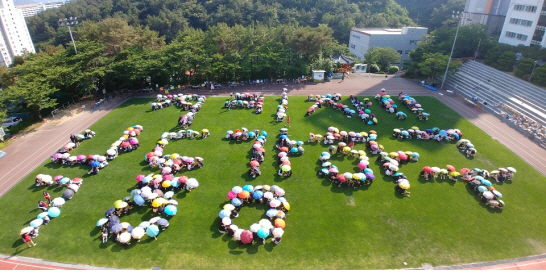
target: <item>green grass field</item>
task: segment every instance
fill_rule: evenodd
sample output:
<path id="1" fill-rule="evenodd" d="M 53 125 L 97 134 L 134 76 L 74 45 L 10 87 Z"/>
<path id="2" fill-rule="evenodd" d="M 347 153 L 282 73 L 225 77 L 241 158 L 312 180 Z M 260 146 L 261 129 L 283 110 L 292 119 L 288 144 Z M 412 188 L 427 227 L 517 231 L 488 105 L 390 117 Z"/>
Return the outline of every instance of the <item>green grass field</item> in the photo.
<path id="1" fill-rule="evenodd" d="M 428 113 L 432 113 L 431 119 L 425 123 L 417 120 L 415 115 L 410 113 L 405 121 L 398 120 L 375 103 L 371 109 L 378 116 L 379 124 L 374 126 L 366 125 L 357 118 L 349 119 L 333 109 L 324 107 L 311 116 L 303 116 L 311 103 L 297 96 L 289 98 L 288 115 L 291 119 L 290 139 L 307 141 L 309 132 L 323 135 L 329 125 L 348 131 L 378 131 L 378 141 L 388 151 L 417 151 L 421 156 L 419 162 L 402 165 L 400 171 L 406 174 L 411 183 L 411 198 L 396 196 L 392 178 L 384 178 L 373 155 L 369 158 L 376 177 L 372 187 L 355 190 L 335 187 L 316 175 L 320 153 L 328 148 L 322 144 L 304 145 L 305 155 L 292 157 L 293 176 L 284 180 L 276 175 L 277 161 L 274 145 L 280 128 L 284 125 L 276 122 L 274 116 L 278 97 L 266 97 L 264 111 L 260 116 L 247 109 L 222 110 L 224 98 L 208 98 L 191 127 L 195 130 L 209 129 L 212 135 L 206 139 L 171 141 L 163 153 L 204 157 L 204 168 L 183 174 L 199 179 L 200 187 L 189 193 L 181 192 L 174 196 L 179 203 L 178 214 L 171 219 L 170 227 L 154 241 L 145 237 L 142 241 L 126 247 L 110 242 L 102 244 L 96 222 L 115 201 L 128 195 L 135 184 L 135 176 L 152 172 L 143 161 L 144 155 L 153 148 L 163 132 L 175 131 L 180 110 L 172 107 L 153 112 L 149 111 L 150 99 L 134 99 L 122 105 L 91 127 L 97 134 L 95 138 L 83 142 L 72 154 L 104 153 L 128 126 L 139 124 L 145 128 L 139 138 L 141 146 L 137 151 L 120 155 L 96 176 L 86 177 L 87 167 L 63 167 L 45 162 L 0 199 L 0 253 L 40 258 L 52 261 L 121 268 L 149 269 L 155 265 L 165 269 L 384 269 L 421 267 L 424 262 L 435 266 L 504 259 L 546 252 L 546 199 L 542 197 L 546 189 L 546 178 L 505 147 L 437 100 L 427 97 L 416 97 Z M 218 212 L 228 200 L 226 194 L 234 185 L 276 184 L 284 188 L 292 208 L 286 218 L 287 226 L 281 244 L 243 246 L 216 231 L 219 223 Z M 506 206 L 503 212 L 488 210 L 464 182 L 424 181 L 417 176 L 424 165 L 443 167 L 447 164 L 454 165 L 457 169 L 478 167 L 489 170 L 510 165 L 518 170 L 513 182 L 494 186 L 503 193 Z M 42 197 L 42 188 L 35 188 L 32 181 L 38 173 L 84 178 L 84 183 L 77 194 L 63 206 L 61 216 L 40 229 L 36 247 L 28 248 L 17 233 L 39 214 L 36 204 Z M 415 125 L 423 128 L 459 128 L 478 150 L 476 158 L 466 158 L 453 143 L 418 140 L 393 140 L 390 135 L 394 127 L 408 128 Z M 243 127 L 266 130 L 269 134 L 261 176 L 253 179 L 246 175 L 252 142 L 235 143 L 225 140 L 225 131 Z M 264 207 L 244 207 L 234 224 L 246 229 L 266 212 Z M 135 225 L 151 217 L 151 209 L 143 208 L 121 219 Z M 343 171 L 355 172 L 358 161 L 333 156 L 332 161 Z M 60 196 L 62 189 L 47 188 L 54 198 Z M 364 144 L 357 144 L 355 149 L 365 149 Z"/>

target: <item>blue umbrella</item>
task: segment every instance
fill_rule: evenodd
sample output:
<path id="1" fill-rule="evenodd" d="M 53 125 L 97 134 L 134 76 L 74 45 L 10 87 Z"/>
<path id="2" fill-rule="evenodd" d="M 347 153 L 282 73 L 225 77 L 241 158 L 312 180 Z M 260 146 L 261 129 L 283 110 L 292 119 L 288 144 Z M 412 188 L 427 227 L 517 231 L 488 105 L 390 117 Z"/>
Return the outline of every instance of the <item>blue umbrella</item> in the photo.
<path id="1" fill-rule="evenodd" d="M 289 137 L 286 135 L 281 135 L 280 138 L 282 139 L 286 139 Z"/>
<path id="2" fill-rule="evenodd" d="M 468 143 L 467 146 L 467 148 L 474 148 L 474 145 L 470 143 Z"/>
<path id="3" fill-rule="evenodd" d="M 401 132 L 401 134 L 406 136 L 409 135 L 408 131 L 405 131 L 405 130 Z"/>
<path id="4" fill-rule="evenodd" d="M 41 226 L 43 223 L 43 219 L 35 219 L 30 222 L 30 226 L 34 228 Z"/>
<path id="5" fill-rule="evenodd" d="M 327 168 L 323 168 L 322 167 L 321 172 L 325 174 L 329 174 L 329 170 Z"/>
<path id="6" fill-rule="evenodd" d="M 434 131 L 431 129 L 426 129 L 425 132 L 429 134 L 430 134 Z"/>
<path id="7" fill-rule="evenodd" d="M 243 190 L 245 191 L 252 192 L 254 188 L 252 185 L 248 184 L 244 186 L 243 185 Z"/>
<path id="8" fill-rule="evenodd" d="M 166 215 L 172 216 L 176 214 L 177 212 L 177 207 L 171 204 L 172 205 L 167 205 L 164 210 L 165 214 L 168 214 Z"/>
<path id="9" fill-rule="evenodd" d="M 332 95 L 328 93 L 329 94 L 326 94 L 327 99 L 328 98 L 331 98 L 332 96 Z"/>
<path id="10" fill-rule="evenodd" d="M 275 209 L 269 209 L 266 213 L 266 214 L 268 217 L 272 217 L 276 216 L 277 212 L 279 211 Z"/>
<path id="11" fill-rule="evenodd" d="M 48 212 L 46 211 L 47 212 L 43 212 L 38 215 L 37 218 L 40 219 L 45 218 L 43 217 L 48 216 Z"/>
<path id="12" fill-rule="evenodd" d="M 473 168 L 474 171 L 478 172 L 482 172 L 482 170 L 478 168 Z"/>
<path id="13" fill-rule="evenodd" d="M 323 152 L 322 151 L 321 156 L 331 155 L 327 152 Z"/>
<path id="14" fill-rule="evenodd" d="M 492 186 L 492 183 L 491 182 L 487 180 L 483 180 L 482 183 L 487 186 Z"/>
<path id="15" fill-rule="evenodd" d="M 253 192 L 252 195 L 254 199 L 261 199 L 263 196 L 263 192 L 259 190 L 257 190 Z"/>
<path id="16" fill-rule="evenodd" d="M 269 229 L 263 228 L 263 227 L 259 229 L 257 233 L 258 237 L 263 238 L 267 238 L 269 235 L 270 234 Z"/>
<path id="17" fill-rule="evenodd" d="M 122 232 L 120 231 L 124 228 L 120 225 L 122 224 L 117 223 L 113 224 L 110 228 L 110 229 L 112 233 L 115 233 Z"/>
<path id="18" fill-rule="evenodd" d="M 178 179 L 175 179 L 171 180 L 171 186 L 176 188 L 177 187 L 179 186 L 179 182 Z"/>
<path id="19" fill-rule="evenodd" d="M 365 170 L 364 168 L 364 173 L 372 173 L 373 175 L 373 170 L 369 169 L 371 168 L 366 168 Z"/>
<path id="20" fill-rule="evenodd" d="M 428 113 L 423 113 L 423 116 L 430 116 L 430 114 Z"/>
<path id="21" fill-rule="evenodd" d="M 400 176 L 404 174 L 400 172 L 397 172 L 393 175 L 396 176 Z"/>
<path id="22" fill-rule="evenodd" d="M 248 135 L 249 138 L 255 138 L 255 136 L 256 136 L 254 132 L 249 132 Z"/>
<path id="23" fill-rule="evenodd" d="M 98 220 L 96 224 L 96 226 L 101 226 L 109 221 L 109 219 L 107 218 L 102 218 Z"/>
<path id="24" fill-rule="evenodd" d="M 371 120 L 367 122 L 368 125 L 372 125 L 373 124 L 373 120 L 372 122 Z"/>
<path id="25" fill-rule="evenodd" d="M 265 137 L 269 136 L 268 135 L 266 131 L 262 131 L 261 134 Z"/>
<path id="26" fill-rule="evenodd" d="M 458 139 L 459 141 L 460 137 L 459 135 L 455 133 L 454 136 L 457 141 Z"/>
<path id="27" fill-rule="evenodd" d="M 332 164 L 330 167 L 330 168 L 337 169 L 339 168 L 337 166 Z"/>
<path id="28" fill-rule="evenodd" d="M 242 205 L 242 201 L 238 198 L 235 198 L 231 200 L 231 204 L 237 207 L 237 206 L 241 206 Z"/>
<path id="29" fill-rule="evenodd" d="M 370 135 L 369 138 L 369 140 L 376 140 L 376 136 L 374 135 Z"/>
<path id="30" fill-rule="evenodd" d="M 61 212 L 59 208 L 57 207 L 53 207 L 48 210 L 48 214 L 49 216 L 54 218 L 59 216 Z"/>
<path id="31" fill-rule="evenodd" d="M 298 149 L 294 147 L 293 149 L 292 147 L 290 151 L 293 153 L 297 153 L 298 151 Z"/>
<path id="32" fill-rule="evenodd" d="M 119 223 L 120 221 L 119 217 L 115 215 L 112 215 L 108 217 L 111 224 L 112 223 Z"/>
<path id="33" fill-rule="evenodd" d="M 441 130 L 440 129 L 439 134 L 441 137 L 445 137 L 447 135 L 447 131 L 445 130 Z"/>
<path id="34" fill-rule="evenodd" d="M 71 179 L 67 177 L 63 177 L 59 182 L 62 184 L 67 184 L 70 180 Z"/>
<path id="35" fill-rule="evenodd" d="M 395 104 L 391 104 L 393 105 L 391 106 L 396 108 L 398 106 Z"/>
<path id="36" fill-rule="evenodd" d="M 169 225 L 169 221 L 167 219 L 163 218 L 159 219 L 156 223 L 158 225 L 163 226 L 167 226 Z"/>
<path id="37" fill-rule="evenodd" d="M 421 108 L 418 108 L 419 111 L 423 111 L 425 109 Z"/>
<path id="38" fill-rule="evenodd" d="M 479 191 L 483 193 L 483 192 L 487 191 L 487 187 L 483 186 L 479 186 L 478 189 Z"/>
<path id="39" fill-rule="evenodd" d="M 478 180 L 483 181 L 484 179 L 484 177 L 478 175 L 477 174 L 474 178 Z"/>
<path id="40" fill-rule="evenodd" d="M 146 228 L 146 234 L 150 237 L 156 237 L 159 233 L 159 229 L 157 225 L 153 225 L 153 224 Z"/>
<path id="41" fill-rule="evenodd" d="M 278 200 L 282 202 L 286 202 L 287 201 L 285 197 L 283 196 L 279 197 L 277 197 L 277 201 Z"/>
<path id="42" fill-rule="evenodd" d="M 225 210 L 221 210 L 219 214 L 220 219 L 221 218 L 230 217 L 231 213 L 231 211 L 229 210 L 223 209 Z"/>
<path id="43" fill-rule="evenodd" d="M 151 176 L 147 176 L 141 181 L 144 183 L 149 183 L 152 179 L 152 177 Z"/>
<path id="44" fill-rule="evenodd" d="M 100 166 L 100 162 L 96 161 L 94 161 L 91 163 L 91 167 L 96 168 L 94 167 L 99 167 Z"/>
<path id="45" fill-rule="evenodd" d="M 305 143 L 302 141 L 296 141 L 296 144 L 298 145 L 302 145 Z"/>
<path id="46" fill-rule="evenodd" d="M 415 152 L 411 155 L 415 158 L 419 158 L 420 155 L 416 152 Z"/>
<path id="47" fill-rule="evenodd" d="M 105 216 L 107 217 L 111 215 L 115 212 L 116 209 L 115 208 L 111 208 L 109 209 L 105 212 Z"/>
<path id="48" fill-rule="evenodd" d="M 372 174 L 374 173 L 368 172 L 370 173 L 366 173 L 366 178 L 370 179 L 374 179 L 376 177 Z"/>
<path id="49" fill-rule="evenodd" d="M 143 197 L 139 195 L 135 195 L 133 199 L 135 203 L 139 206 L 143 206 L 145 203 L 145 201 Z"/>

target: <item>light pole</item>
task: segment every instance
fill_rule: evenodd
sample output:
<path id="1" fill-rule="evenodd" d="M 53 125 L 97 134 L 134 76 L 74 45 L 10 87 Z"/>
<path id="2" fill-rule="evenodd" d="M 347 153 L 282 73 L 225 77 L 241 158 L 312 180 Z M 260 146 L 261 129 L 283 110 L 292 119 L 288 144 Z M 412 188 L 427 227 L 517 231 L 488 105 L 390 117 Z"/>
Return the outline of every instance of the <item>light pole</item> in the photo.
<path id="1" fill-rule="evenodd" d="M 454 18 L 458 18 L 460 17 L 460 20 L 458 20 L 457 27 L 453 44 L 451 50 L 447 65 L 442 81 L 440 89 L 443 89 L 444 84 L 446 79 L 449 68 L 451 62 L 452 56 L 456 42 L 458 35 L 459 30 L 463 17 L 464 16 L 460 16 L 461 11 L 460 13 L 460 11 L 455 12 L 454 10 L 452 16 Z"/>
<path id="2" fill-rule="evenodd" d="M 535 59 L 534 64 L 531 75 L 530 76 L 528 81 L 531 82 L 531 79 L 533 75 L 537 64 L 537 59 L 536 61 Z"/>
<path id="3" fill-rule="evenodd" d="M 78 22 L 77 17 L 68 17 L 70 18 L 59 19 L 58 23 L 59 27 L 64 26 L 68 26 L 69 31 L 70 35 L 73 45 L 75 52 L 77 55 L 77 50 L 73 36 L 71 30 L 70 26 L 72 25 L 73 26 L 78 24 Z"/>

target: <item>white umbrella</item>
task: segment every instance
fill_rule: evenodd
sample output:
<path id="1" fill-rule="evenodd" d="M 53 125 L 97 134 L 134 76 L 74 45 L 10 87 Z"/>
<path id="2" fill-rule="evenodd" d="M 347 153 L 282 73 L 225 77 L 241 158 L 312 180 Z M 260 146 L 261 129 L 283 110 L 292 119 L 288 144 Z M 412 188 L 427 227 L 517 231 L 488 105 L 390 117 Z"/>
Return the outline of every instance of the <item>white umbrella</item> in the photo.
<path id="1" fill-rule="evenodd" d="M 149 222 L 149 223 L 154 224 L 155 223 L 160 219 L 162 218 L 160 217 L 154 217 L 150 219 Z"/>
<path id="2" fill-rule="evenodd" d="M 125 243 L 129 242 L 131 238 L 131 234 L 128 232 L 123 232 L 123 234 L 122 232 L 118 238 L 119 242 L 124 243 Z"/>
<path id="3" fill-rule="evenodd" d="M 237 240 L 241 240 L 241 233 L 245 230 L 243 229 L 237 229 L 234 233 L 234 238 Z"/>
<path id="4" fill-rule="evenodd" d="M 483 196 L 487 198 L 487 199 L 491 199 L 495 196 L 494 195 L 492 192 L 488 191 L 487 191 L 483 193 Z"/>
<path id="5" fill-rule="evenodd" d="M 79 188 L 79 186 L 75 184 L 71 184 L 67 187 L 73 190 L 75 192 L 77 192 Z"/>
<path id="6" fill-rule="evenodd" d="M 284 233 L 284 230 L 281 228 L 275 228 L 272 232 L 273 236 L 276 238 L 282 237 Z"/>
<path id="7" fill-rule="evenodd" d="M 232 219 L 231 221 L 230 217 L 225 217 L 223 218 L 222 219 L 222 224 L 225 225 L 231 225 L 232 223 Z"/>
<path id="8" fill-rule="evenodd" d="M 139 226 L 139 227 L 134 228 L 131 233 L 131 235 L 134 239 L 138 240 L 142 238 L 144 236 L 145 232 L 144 228 Z"/>
<path id="9" fill-rule="evenodd" d="M 270 229 L 268 228 L 272 227 L 271 221 L 267 219 L 262 219 L 259 221 L 259 225 L 262 227 Z"/>
<path id="10" fill-rule="evenodd" d="M 53 206 L 57 207 L 60 206 L 64 205 L 65 203 L 65 199 L 61 197 L 59 197 L 55 198 L 52 202 Z"/>
<path id="11" fill-rule="evenodd" d="M 262 226 L 260 224 L 256 223 L 252 224 L 250 227 L 250 231 L 254 233 L 258 231 Z"/>
<path id="12" fill-rule="evenodd" d="M 148 227 L 151 223 L 148 221 L 144 221 L 140 223 L 138 227 L 140 228 L 144 228 L 143 229 Z"/>
<path id="13" fill-rule="evenodd" d="M 121 228 L 123 228 L 127 229 L 130 225 L 128 222 L 123 222 L 119 224 L 123 227 Z"/>
<path id="14" fill-rule="evenodd" d="M 264 198 L 267 199 L 272 199 L 273 197 L 273 193 L 271 192 L 265 192 L 264 194 Z"/>

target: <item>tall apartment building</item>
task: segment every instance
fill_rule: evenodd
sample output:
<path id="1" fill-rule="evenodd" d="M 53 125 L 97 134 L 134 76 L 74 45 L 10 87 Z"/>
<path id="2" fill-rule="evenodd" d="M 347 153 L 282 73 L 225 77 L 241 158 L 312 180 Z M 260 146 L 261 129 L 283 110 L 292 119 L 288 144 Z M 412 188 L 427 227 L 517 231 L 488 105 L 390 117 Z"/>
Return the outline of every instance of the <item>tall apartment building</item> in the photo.
<path id="1" fill-rule="evenodd" d="M 545 32 L 546 28 L 546 13 L 545 0 L 512 0 L 503 25 L 502 31 L 499 38 L 499 42 L 515 46 L 519 45 L 523 45 L 527 46 L 531 45 L 535 45 L 543 47 L 546 46 Z"/>
<path id="2" fill-rule="evenodd" d="M 464 11 L 462 25 L 475 24 L 485 24 L 489 34 L 497 35 L 501 33 L 506 16 L 509 9 L 511 0 L 466 0 Z"/>
<path id="3" fill-rule="evenodd" d="M 24 17 L 28 17 L 33 16 L 39 13 L 48 9 L 57 8 L 63 5 L 65 3 L 63 2 L 52 2 L 48 3 L 32 4 L 19 5 L 15 7 L 19 9 L 22 11 Z"/>
<path id="4" fill-rule="evenodd" d="M 395 49 L 401 55 L 401 63 L 409 59 L 409 52 L 418 47 L 418 41 L 422 40 L 423 35 L 427 34 L 429 28 L 421 27 L 404 27 L 400 29 L 396 29 L 358 28 L 352 28 L 350 33 L 349 48 L 351 53 L 361 60 L 364 60 L 364 56 L 369 48 L 376 47 L 389 47 Z"/>
<path id="5" fill-rule="evenodd" d="M 32 41 L 24 18 L 21 11 L 14 6 L 13 0 L 0 0 L 0 55 L 1 53 L 0 63 L 5 66 L 9 66 L 12 62 L 14 57 L 22 55 L 26 52 L 35 53 L 35 49 Z"/>

